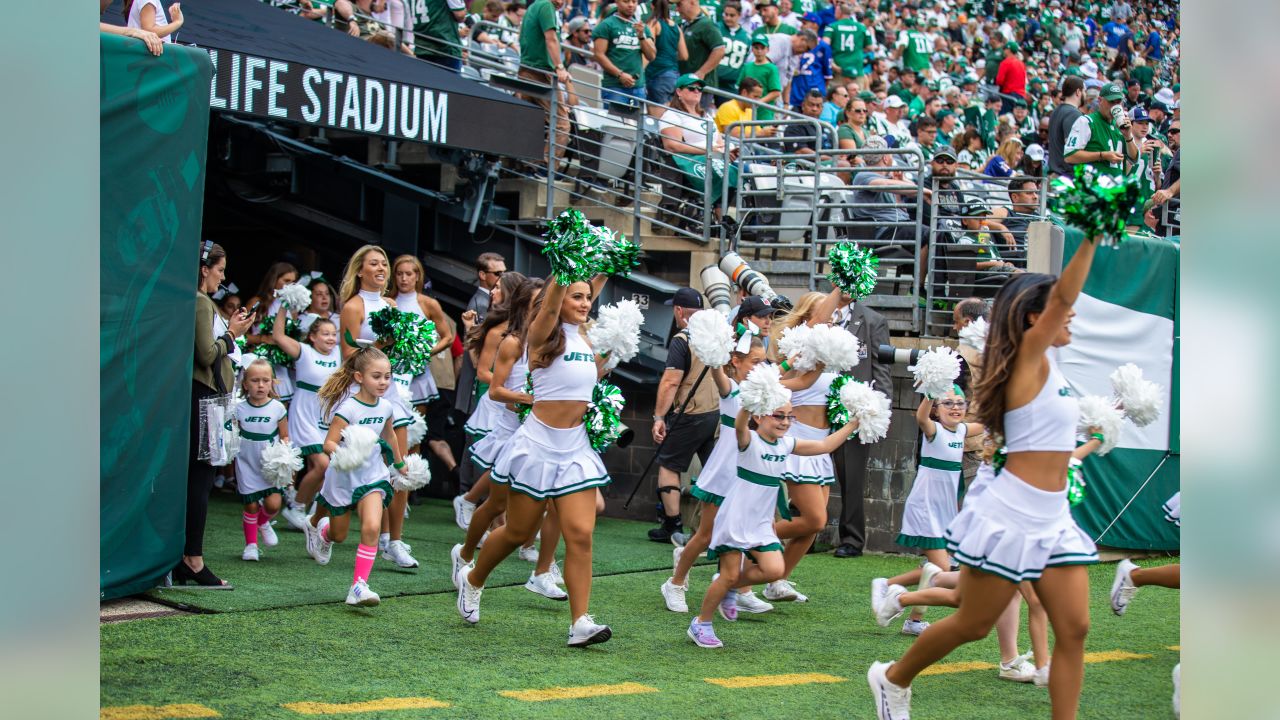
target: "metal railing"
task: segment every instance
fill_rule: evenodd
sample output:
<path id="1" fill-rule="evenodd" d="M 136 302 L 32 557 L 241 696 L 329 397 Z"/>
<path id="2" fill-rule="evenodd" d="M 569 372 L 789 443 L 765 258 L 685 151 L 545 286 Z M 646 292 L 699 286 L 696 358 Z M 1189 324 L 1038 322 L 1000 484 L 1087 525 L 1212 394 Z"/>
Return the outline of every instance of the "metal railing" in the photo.
<path id="1" fill-rule="evenodd" d="M 1180 197 L 1174 196 L 1161 206 L 1160 211 L 1161 223 L 1164 230 L 1164 237 L 1181 236 L 1181 218 Z"/>

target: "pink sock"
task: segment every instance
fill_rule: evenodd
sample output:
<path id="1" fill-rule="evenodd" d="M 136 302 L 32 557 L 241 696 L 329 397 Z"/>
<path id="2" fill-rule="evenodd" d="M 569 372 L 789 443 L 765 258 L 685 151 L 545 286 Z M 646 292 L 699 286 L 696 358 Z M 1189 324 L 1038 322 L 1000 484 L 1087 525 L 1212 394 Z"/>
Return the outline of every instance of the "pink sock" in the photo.
<path id="1" fill-rule="evenodd" d="M 356 553 L 355 566 L 353 578 L 353 583 L 362 580 L 367 581 L 373 565 L 377 552 L 377 547 L 361 544 L 359 544 Z"/>
<path id="2" fill-rule="evenodd" d="M 243 528 L 246 545 L 256 544 L 258 539 L 258 514 L 254 513 L 244 512 L 242 517 L 243 521 Z"/>
<path id="3" fill-rule="evenodd" d="M 326 523 L 320 530 L 320 535 L 321 539 L 325 542 L 330 542 L 329 535 L 329 524 Z"/>
<path id="4" fill-rule="evenodd" d="M 271 513 L 266 510 L 265 506 L 262 506 L 257 515 L 257 525 L 262 526 L 267 525 L 275 515 L 277 513 Z"/>

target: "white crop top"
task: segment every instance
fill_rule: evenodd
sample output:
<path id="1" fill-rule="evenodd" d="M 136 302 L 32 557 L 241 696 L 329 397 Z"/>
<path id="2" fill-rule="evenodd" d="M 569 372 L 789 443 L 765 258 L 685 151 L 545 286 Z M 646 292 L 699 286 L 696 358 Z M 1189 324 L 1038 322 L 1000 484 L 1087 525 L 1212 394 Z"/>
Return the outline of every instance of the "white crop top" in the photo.
<path id="1" fill-rule="evenodd" d="M 416 291 L 415 292 L 403 293 L 398 294 L 395 299 L 395 304 L 399 310 L 413 314 L 425 318 L 425 315 L 418 300 L 418 295 Z"/>
<path id="2" fill-rule="evenodd" d="M 1021 407 L 1008 411 L 1003 415 L 1005 444 L 1008 453 L 1038 451 L 1072 452 L 1076 446 L 1076 428 L 1079 417 L 1078 403 L 1053 359 L 1049 357 L 1049 373 L 1041 390 L 1032 401 Z"/>
<path id="3" fill-rule="evenodd" d="M 550 366 L 532 370 L 532 380 L 535 402 L 562 400 L 589 402 L 597 379 L 597 369 L 593 349 L 579 333 L 579 326 L 562 322 L 561 329 L 565 336 L 565 347 L 561 356 L 554 359 Z"/>
<path id="4" fill-rule="evenodd" d="M 357 340 L 376 340 L 377 338 L 370 325 L 370 318 L 372 314 L 388 306 L 388 304 L 383 296 L 377 292 L 360 290 L 358 294 L 363 300 L 364 308 L 364 315 Z"/>
<path id="5" fill-rule="evenodd" d="M 514 392 L 524 392 L 527 372 L 528 374 L 528 357 L 526 349 L 518 359 L 514 362 L 503 387 Z"/>
<path id="6" fill-rule="evenodd" d="M 792 407 L 807 406 L 826 406 L 831 384 L 839 373 L 829 372 L 823 372 L 811 386 L 802 390 L 794 391 L 792 395 Z"/>

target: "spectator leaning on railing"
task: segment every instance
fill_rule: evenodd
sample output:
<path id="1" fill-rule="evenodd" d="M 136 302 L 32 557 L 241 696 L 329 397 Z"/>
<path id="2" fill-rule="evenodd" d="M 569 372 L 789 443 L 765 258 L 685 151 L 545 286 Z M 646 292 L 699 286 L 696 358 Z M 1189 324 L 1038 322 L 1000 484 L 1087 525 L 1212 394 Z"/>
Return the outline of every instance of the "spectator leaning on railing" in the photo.
<path id="1" fill-rule="evenodd" d="M 129 28 L 152 33 L 166 43 L 174 43 L 174 36 L 182 27 L 184 20 L 179 2 L 169 6 L 169 17 L 166 17 L 165 11 L 159 0 L 125 0 L 123 11 Z"/>
<path id="2" fill-rule="evenodd" d="M 108 33 L 141 40 L 152 54 L 158 56 L 162 54 L 164 41 L 153 32 L 138 28 L 122 27 L 100 21 L 100 32 Z M 100 14 L 105 13 L 113 0 L 100 0 Z"/>
<path id="3" fill-rule="evenodd" d="M 527 9 L 520 27 L 520 69 L 517 77 L 544 85 L 554 85 L 554 92 L 559 93 L 555 107 L 555 118 L 551 117 L 552 106 L 551 99 L 545 96 L 520 95 L 525 99 L 543 108 L 548 115 L 548 123 L 555 122 L 555 143 L 554 156 L 561 159 L 565 153 L 569 142 L 570 121 L 569 117 L 571 78 L 565 66 L 559 38 L 560 24 L 558 11 L 564 4 L 566 0 L 537 0 Z M 544 146 L 543 157 L 548 157 L 548 148 Z"/>

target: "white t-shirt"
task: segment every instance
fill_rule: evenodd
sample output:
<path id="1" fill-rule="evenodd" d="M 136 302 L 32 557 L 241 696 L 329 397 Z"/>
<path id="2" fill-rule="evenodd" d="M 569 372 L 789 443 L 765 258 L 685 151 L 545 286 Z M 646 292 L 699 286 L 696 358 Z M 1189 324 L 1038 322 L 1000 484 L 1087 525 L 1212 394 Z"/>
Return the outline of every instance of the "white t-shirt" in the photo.
<path id="1" fill-rule="evenodd" d="M 669 127 L 677 127 L 681 129 L 681 140 L 687 144 L 700 148 L 706 148 L 706 130 L 709 125 L 713 130 L 712 143 L 717 144 L 722 142 L 719 132 L 714 130 L 715 126 L 714 121 L 710 118 L 701 118 L 692 116 L 674 109 L 668 109 L 660 119 L 660 131 Z"/>
<path id="2" fill-rule="evenodd" d="M 137 0 L 132 7 L 126 24 L 130 28 L 143 29 L 141 22 L 141 13 L 143 8 L 149 5 L 154 7 L 155 11 L 154 21 L 157 26 L 168 25 L 169 21 L 164 9 L 159 0 Z M 173 43 L 173 34 L 162 36 L 161 40 L 166 43 Z"/>

